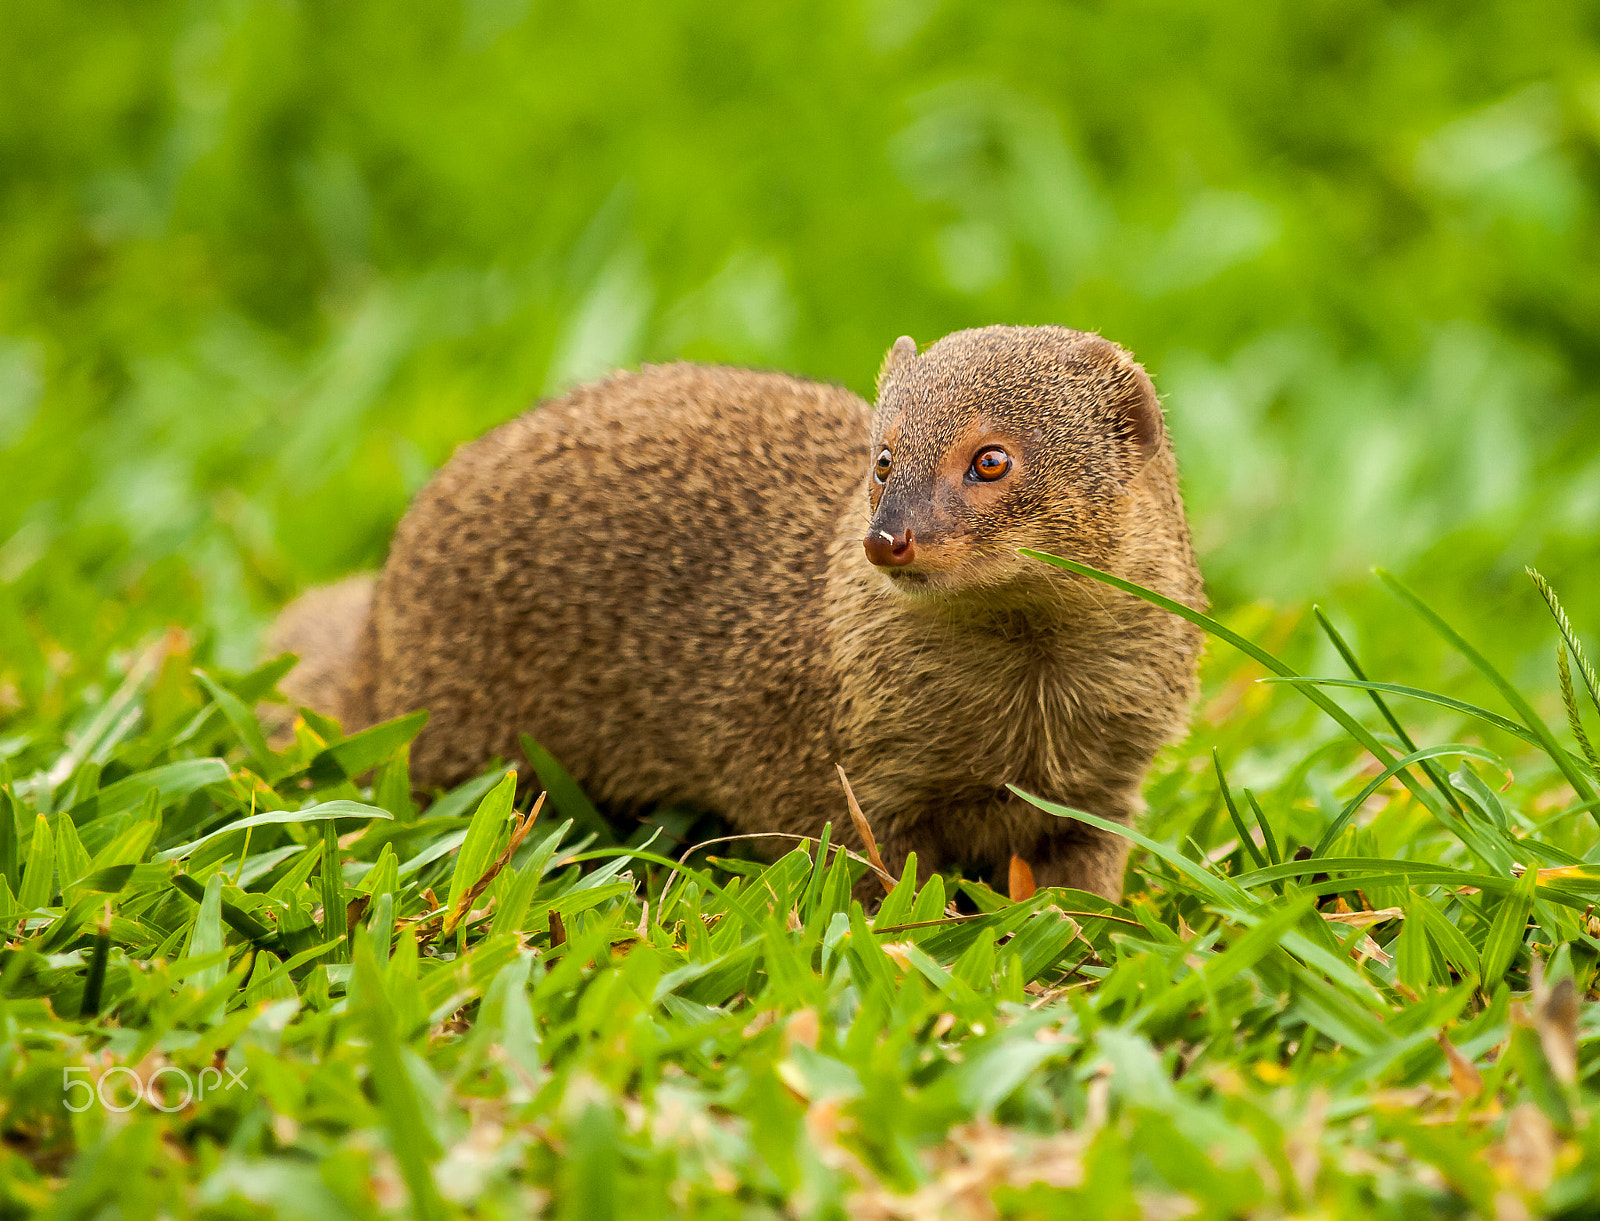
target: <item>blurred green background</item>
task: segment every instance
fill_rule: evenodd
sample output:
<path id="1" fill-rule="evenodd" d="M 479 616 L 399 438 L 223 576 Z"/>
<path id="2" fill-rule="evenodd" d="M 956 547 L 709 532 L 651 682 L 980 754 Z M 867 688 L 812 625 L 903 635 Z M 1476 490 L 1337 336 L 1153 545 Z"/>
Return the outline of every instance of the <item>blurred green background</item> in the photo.
<path id="1" fill-rule="evenodd" d="M 1491 644 L 1548 662 L 1548 624 L 1520 569 L 1544 566 L 1582 626 L 1600 621 L 1595 535 L 1600 495 L 1600 7 L 1573 3 L 1000 3 L 874 0 L 809 4 L 293 3 L 287 0 L 97 4 L 35 0 L 0 8 L 0 712 L 42 702 L 149 632 L 180 623 L 223 665 L 247 664 L 270 612 L 304 585 L 378 562 L 404 504 L 455 445 L 561 387 L 621 365 L 683 357 L 780 367 L 868 392 L 883 350 L 902 332 L 926 342 L 954 329 L 1000 321 L 1094 328 L 1134 350 L 1165 395 L 1203 561 L 1219 607 L 1333 597 L 1360 622 L 1369 650 L 1404 656 L 1416 633 L 1371 592 L 1370 565 L 1395 566 Z"/>

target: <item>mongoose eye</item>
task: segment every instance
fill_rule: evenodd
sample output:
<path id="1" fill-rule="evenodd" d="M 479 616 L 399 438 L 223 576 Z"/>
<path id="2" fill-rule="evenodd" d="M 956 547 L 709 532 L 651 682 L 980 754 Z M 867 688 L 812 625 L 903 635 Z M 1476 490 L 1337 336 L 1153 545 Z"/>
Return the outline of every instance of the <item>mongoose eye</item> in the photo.
<path id="1" fill-rule="evenodd" d="M 988 482 L 998 480 L 1007 474 L 1011 467 L 1011 459 L 1004 449 L 997 447 L 990 447 L 980 452 L 974 459 L 969 472 L 969 477 Z"/>
<path id="2" fill-rule="evenodd" d="M 875 461 L 874 470 L 874 478 L 881 484 L 885 482 L 892 466 L 892 456 L 888 448 L 884 448 L 879 453 Z"/>

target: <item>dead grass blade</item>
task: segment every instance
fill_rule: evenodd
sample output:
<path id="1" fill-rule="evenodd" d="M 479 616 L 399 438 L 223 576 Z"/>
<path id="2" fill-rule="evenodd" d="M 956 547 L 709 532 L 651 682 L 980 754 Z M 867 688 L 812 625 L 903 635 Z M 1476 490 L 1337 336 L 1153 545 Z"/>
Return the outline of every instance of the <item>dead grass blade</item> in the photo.
<path id="1" fill-rule="evenodd" d="M 854 794 L 842 765 L 835 765 L 844 790 L 851 818 L 869 859 L 886 891 L 892 890 L 897 881 L 887 869 L 881 857 L 871 828 Z"/>
<path id="2" fill-rule="evenodd" d="M 1532 1021 L 1546 1058 L 1553 1073 L 1562 1084 L 1570 1086 L 1577 1081 L 1578 1033 L 1579 1005 L 1575 984 L 1570 977 L 1562 977 L 1552 986 L 1545 988 L 1542 977 L 1535 980 Z"/>
<path id="3" fill-rule="evenodd" d="M 506 847 L 498 857 L 460 898 L 455 909 L 448 914 L 441 933 L 447 936 L 472 910 L 472 904 L 487 888 L 507 865 L 523 842 L 541 810 L 546 798 L 546 793 L 542 791 L 514 830 Z"/>
<path id="4" fill-rule="evenodd" d="M 1452 1087 L 1463 1102 L 1470 1101 L 1481 1093 L 1483 1084 L 1481 1075 L 1473 1063 L 1452 1044 L 1442 1028 L 1437 1035 L 1437 1041 L 1448 1063 Z"/>
<path id="5" fill-rule="evenodd" d="M 1323 919 L 1328 922 L 1341 924 L 1351 927 L 1364 927 L 1394 919 L 1404 919 L 1404 909 L 1395 907 L 1376 910 L 1333 912 L 1325 912 L 1321 913 Z"/>

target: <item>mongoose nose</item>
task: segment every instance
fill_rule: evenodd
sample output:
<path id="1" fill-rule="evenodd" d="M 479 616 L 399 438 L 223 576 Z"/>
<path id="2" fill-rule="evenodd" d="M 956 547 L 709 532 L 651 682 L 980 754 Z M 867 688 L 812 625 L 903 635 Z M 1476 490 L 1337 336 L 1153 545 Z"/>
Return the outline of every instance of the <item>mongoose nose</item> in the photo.
<path id="1" fill-rule="evenodd" d="M 899 567 L 910 563 L 915 559 L 914 538 L 911 530 L 907 528 L 895 534 L 880 530 L 869 530 L 863 541 L 864 550 L 870 562 L 879 567 Z"/>

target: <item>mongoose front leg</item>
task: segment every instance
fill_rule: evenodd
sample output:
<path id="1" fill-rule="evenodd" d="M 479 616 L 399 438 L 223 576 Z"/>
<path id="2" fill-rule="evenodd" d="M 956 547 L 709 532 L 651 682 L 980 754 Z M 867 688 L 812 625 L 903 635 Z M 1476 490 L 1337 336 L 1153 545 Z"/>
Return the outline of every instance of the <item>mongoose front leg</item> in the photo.
<path id="1" fill-rule="evenodd" d="M 1029 864 L 1038 887 L 1058 886 L 1087 891 L 1117 903 L 1121 899 L 1124 873 L 1129 851 L 1126 838 L 1074 820 L 1048 815 L 1009 793 L 1001 798 L 965 809 L 943 811 L 938 817 L 913 820 L 906 831 L 890 831 L 877 841 L 886 869 L 897 879 L 907 869 L 909 852 L 917 853 L 917 885 L 924 885 L 933 874 L 949 868 L 976 868 L 989 877 L 991 887 L 1006 893 L 1011 855 L 1016 854 Z M 1061 799 L 1060 804 L 1090 811 L 1115 822 L 1132 823 L 1132 799 L 1114 799 L 1102 794 Z M 857 881 L 853 896 L 870 909 L 881 899 L 886 889 L 874 871 L 869 871 Z M 841 838 L 860 851 L 848 832 Z"/>
<path id="2" fill-rule="evenodd" d="M 1030 819 L 1028 824 L 1013 827 L 1009 849 L 1029 864 L 1037 887 L 1061 886 L 1090 892 L 1119 903 L 1130 844 L 1124 837 L 1076 820 L 1035 812 L 1041 821 Z M 1100 793 L 1063 796 L 1057 804 L 1094 813 L 1102 818 L 1122 824 L 1132 824 L 1136 795 Z M 1010 857 L 998 863 L 1002 884 Z"/>
<path id="3" fill-rule="evenodd" d="M 1129 853 L 1128 842 L 1123 838 L 1095 828 L 1080 825 L 1080 831 L 1068 834 L 1059 834 L 1042 842 L 1040 854 L 1035 860 L 1023 855 L 1031 867 L 1036 884 L 1041 887 L 1060 886 L 1091 892 L 1114 902 L 1121 902 L 1124 874 Z"/>

